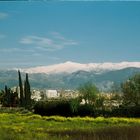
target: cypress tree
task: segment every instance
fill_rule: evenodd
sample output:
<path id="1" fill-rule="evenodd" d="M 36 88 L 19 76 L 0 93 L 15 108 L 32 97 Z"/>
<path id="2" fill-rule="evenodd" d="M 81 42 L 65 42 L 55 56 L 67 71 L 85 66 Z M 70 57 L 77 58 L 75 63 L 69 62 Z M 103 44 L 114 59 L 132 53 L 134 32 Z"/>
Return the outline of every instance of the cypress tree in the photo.
<path id="1" fill-rule="evenodd" d="M 6 84 L 5 87 L 5 94 L 8 94 L 8 88 Z"/>
<path id="2" fill-rule="evenodd" d="M 8 88 L 5 84 L 5 91 L 4 102 L 4 106 L 9 107 L 11 106 L 11 94 L 10 90 L 11 92 L 10 88 Z"/>
<path id="3" fill-rule="evenodd" d="M 31 97 L 30 84 L 28 79 L 28 75 L 26 72 L 26 78 L 24 83 L 24 87 L 25 101 L 25 106 L 26 108 L 30 107 L 31 103 Z"/>
<path id="4" fill-rule="evenodd" d="M 20 95 L 20 106 L 23 107 L 24 105 L 24 97 L 23 88 L 21 76 L 19 69 L 18 71 L 19 81 Z"/>

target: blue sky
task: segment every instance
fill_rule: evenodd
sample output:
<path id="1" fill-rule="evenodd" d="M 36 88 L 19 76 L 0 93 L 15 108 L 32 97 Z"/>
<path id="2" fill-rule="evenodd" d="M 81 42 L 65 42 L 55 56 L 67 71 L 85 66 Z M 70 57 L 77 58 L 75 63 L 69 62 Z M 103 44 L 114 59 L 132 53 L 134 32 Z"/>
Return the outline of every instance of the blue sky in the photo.
<path id="1" fill-rule="evenodd" d="M 135 61 L 140 61 L 140 2 L 83 2 L 67 2 L 62 1 L 60 2 L 0 2 L 0 68 L 28 67 L 30 67 L 60 63 L 67 61 L 71 61 L 83 63 L 108 62 Z"/>

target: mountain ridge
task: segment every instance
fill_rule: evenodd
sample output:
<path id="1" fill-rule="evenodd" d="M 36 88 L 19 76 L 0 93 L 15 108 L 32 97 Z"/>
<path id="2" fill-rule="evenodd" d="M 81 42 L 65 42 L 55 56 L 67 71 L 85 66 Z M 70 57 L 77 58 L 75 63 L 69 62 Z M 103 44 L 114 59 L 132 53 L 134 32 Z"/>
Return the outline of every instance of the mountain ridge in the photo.
<path id="1" fill-rule="evenodd" d="M 117 85 L 117 88 L 120 89 L 120 84 L 126 80 L 131 77 L 135 74 L 140 73 L 140 68 L 128 67 L 130 68 L 127 68 L 119 70 L 109 71 L 102 73 L 96 73 L 93 71 L 78 71 L 71 73 L 57 73 L 53 74 L 37 73 L 30 73 L 29 76 L 29 80 L 32 88 L 43 89 L 76 89 L 81 85 L 87 82 L 91 82 L 95 84 L 100 90 L 100 91 L 104 91 L 106 92 L 110 91 L 112 87 Z M 10 87 L 18 86 L 18 74 L 16 70 L 13 70 L 9 71 L 0 71 L 0 88 L 3 89 L 6 84 L 9 88 Z M 25 73 L 21 73 L 23 82 L 25 79 Z"/>
<path id="2" fill-rule="evenodd" d="M 117 63 L 108 62 L 102 63 L 90 63 L 84 64 L 68 61 L 64 63 L 55 64 L 47 66 L 41 66 L 29 68 L 21 69 L 21 72 L 30 73 L 43 73 L 48 74 L 65 73 L 71 73 L 82 70 L 85 71 L 93 71 L 98 74 L 99 72 L 99 74 L 107 71 L 120 70 L 126 68 L 132 67 L 136 68 L 140 68 L 140 62 L 129 62 L 125 61 Z"/>

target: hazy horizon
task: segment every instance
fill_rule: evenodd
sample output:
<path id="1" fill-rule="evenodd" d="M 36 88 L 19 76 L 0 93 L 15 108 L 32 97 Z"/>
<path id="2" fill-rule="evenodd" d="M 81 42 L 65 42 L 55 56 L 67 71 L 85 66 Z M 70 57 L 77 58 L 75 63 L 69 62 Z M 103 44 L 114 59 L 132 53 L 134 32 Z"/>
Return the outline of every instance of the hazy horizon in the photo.
<path id="1" fill-rule="evenodd" d="M 54 64 L 63 63 L 69 61 L 80 63 L 95 63 L 112 62 L 114 63 L 126 61 L 129 62 L 140 62 L 140 54 L 139 56 L 140 48 L 140 2 L 103 2 L 79 1 L 75 2 L 70 1 L 68 2 L 64 1 L 54 2 L 17 2 L 19 1 L 11 2 L 4 2 L 0 2 L 0 68 L 23 68 L 39 66 L 46 66 Z"/>

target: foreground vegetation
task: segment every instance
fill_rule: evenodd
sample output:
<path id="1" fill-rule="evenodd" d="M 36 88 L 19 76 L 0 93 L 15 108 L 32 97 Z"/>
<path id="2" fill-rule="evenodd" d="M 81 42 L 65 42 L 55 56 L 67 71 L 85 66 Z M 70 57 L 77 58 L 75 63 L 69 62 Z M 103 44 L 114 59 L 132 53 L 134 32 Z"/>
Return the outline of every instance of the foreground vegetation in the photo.
<path id="1" fill-rule="evenodd" d="M 35 115 L 29 112 L 25 113 L 26 112 L 16 113 L 12 112 L 14 113 L 0 113 L 0 136 L 1 140 L 32 140 L 30 139 L 39 140 L 49 140 L 47 139 L 54 140 L 95 140 L 133 140 L 131 139 L 139 140 L 140 138 L 139 131 L 140 133 L 140 119 L 128 118 L 107 118 L 99 117 L 95 118 L 89 117 L 72 117 L 74 118 L 69 117 L 51 116 L 49 117 L 45 116 Z"/>

